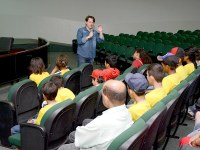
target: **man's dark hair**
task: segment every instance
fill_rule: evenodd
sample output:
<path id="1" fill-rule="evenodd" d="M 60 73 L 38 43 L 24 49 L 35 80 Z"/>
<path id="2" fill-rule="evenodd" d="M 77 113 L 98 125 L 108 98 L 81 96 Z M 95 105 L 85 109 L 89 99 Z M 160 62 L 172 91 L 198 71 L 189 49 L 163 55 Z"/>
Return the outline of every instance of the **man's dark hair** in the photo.
<path id="1" fill-rule="evenodd" d="M 157 82 L 162 82 L 162 80 L 164 77 L 164 70 L 161 64 L 155 63 L 151 64 L 150 64 L 147 69 L 149 76 L 153 76 Z"/>
<path id="2" fill-rule="evenodd" d="M 143 92 L 138 92 L 130 88 L 128 84 L 127 83 L 127 88 L 133 91 L 134 91 L 137 96 L 141 96 L 145 95 L 145 91 Z"/>
<path id="3" fill-rule="evenodd" d="M 111 68 L 112 68 L 116 67 L 117 63 L 117 61 L 118 57 L 115 55 L 109 55 L 111 56 L 106 56 L 105 60 L 107 64 L 108 63 L 109 64 Z"/>
<path id="4" fill-rule="evenodd" d="M 57 87 L 53 82 L 49 81 L 50 82 L 45 83 L 42 89 L 42 93 L 44 94 L 48 101 L 49 100 L 55 100 L 55 98 L 57 95 L 58 88 Z"/>
<path id="5" fill-rule="evenodd" d="M 62 76 L 58 75 L 55 75 L 51 77 L 50 81 L 54 83 L 58 88 L 63 87 L 64 87 L 64 80 Z"/>
<path id="6" fill-rule="evenodd" d="M 110 101 L 114 101 L 125 102 L 126 98 L 126 88 L 123 88 L 125 89 L 119 92 L 117 92 L 117 91 L 112 89 L 105 85 L 103 88 L 103 94 L 107 96 Z"/>
<path id="7" fill-rule="evenodd" d="M 95 24 L 95 18 L 92 16 L 88 15 L 85 19 L 86 23 L 89 19 L 90 18 L 91 18 Z"/>
<path id="8" fill-rule="evenodd" d="M 97 79 L 97 81 L 99 84 L 105 82 L 104 78 L 102 77 L 104 76 L 99 76 Z M 97 78 L 93 78 L 92 76 L 92 80 L 95 80 Z"/>

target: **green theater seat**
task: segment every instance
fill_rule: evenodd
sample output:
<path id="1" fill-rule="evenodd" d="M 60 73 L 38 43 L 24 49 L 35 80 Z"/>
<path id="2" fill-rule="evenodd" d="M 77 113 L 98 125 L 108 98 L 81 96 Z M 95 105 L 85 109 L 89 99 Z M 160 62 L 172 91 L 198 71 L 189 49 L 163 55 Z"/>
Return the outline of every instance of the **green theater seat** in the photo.
<path id="1" fill-rule="evenodd" d="M 69 134 L 72 128 L 73 124 L 74 114 L 76 106 L 74 102 L 72 100 L 68 99 L 68 100 L 58 103 L 49 109 L 44 115 L 41 120 L 40 125 L 33 124 L 27 123 L 22 123 L 21 126 L 21 133 L 13 135 L 9 137 L 9 142 L 13 145 L 25 150 L 36 150 L 56 149 L 67 141 L 68 134 Z"/>

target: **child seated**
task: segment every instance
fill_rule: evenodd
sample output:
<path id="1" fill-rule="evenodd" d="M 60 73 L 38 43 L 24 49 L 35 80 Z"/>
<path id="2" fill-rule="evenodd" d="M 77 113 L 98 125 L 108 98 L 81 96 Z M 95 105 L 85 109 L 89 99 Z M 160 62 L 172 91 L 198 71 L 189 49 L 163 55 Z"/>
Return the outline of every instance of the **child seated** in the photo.
<path id="1" fill-rule="evenodd" d="M 49 76 L 49 73 L 45 71 L 45 66 L 43 60 L 39 57 L 34 57 L 36 58 L 32 58 L 30 64 L 29 71 L 30 69 L 31 75 L 30 74 L 29 79 L 35 82 L 36 82 L 37 86 L 38 86 L 43 79 Z"/>
<path id="2" fill-rule="evenodd" d="M 62 76 L 58 75 L 55 75 L 51 77 L 50 81 L 54 83 L 57 87 L 58 88 L 58 92 L 56 98 L 54 99 L 58 102 L 61 102 L 68 99 L 72 99 L 72 101 L 75 97 L 74 93 L 69 89 L 68 88 L 64 88 L 64 80 Z"/>
<path id="3" fill-rule="evenodd" d="M 104 82 L 103 73 L 103 71 L 98 69 L 94 69 L 96 70 L 93 70 L 92 75 L 91 73 L 92 81 L 93 86 L 97 86 L 102 83 Z"/>
<path id="4" fill-rule="evenodd" d="M 62 75 L 70 70 L 68 66 L 67 67 L 68 62 L 67 57 L 65 54 L 61 54 L 57 57 L 55 66 L 51 73 L 51 76 L 53 74 L 57 74 Z"/>

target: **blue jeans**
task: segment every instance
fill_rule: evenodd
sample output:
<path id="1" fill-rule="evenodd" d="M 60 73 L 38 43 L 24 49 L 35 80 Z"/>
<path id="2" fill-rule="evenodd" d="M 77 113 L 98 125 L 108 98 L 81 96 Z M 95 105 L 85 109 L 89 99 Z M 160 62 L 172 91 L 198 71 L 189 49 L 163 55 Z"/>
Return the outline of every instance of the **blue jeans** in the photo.
<path id="1" fill-rule="evenodd" d="M 16 125 L 12 127 L 11 130 L 11 135 L 15 134 L 20 133 L 20 125 Z"/>
<path id="2" fill-rule="evenodd" d="M 78 60 L 78 66 L 83 65 L 81 64 L 88 63 L 93 64 L 94 60 L 94 58 L 87 58 L 80 56 L 82 55 L 77 54 L 77 59 L 78 57 L 77 62 Z"/>

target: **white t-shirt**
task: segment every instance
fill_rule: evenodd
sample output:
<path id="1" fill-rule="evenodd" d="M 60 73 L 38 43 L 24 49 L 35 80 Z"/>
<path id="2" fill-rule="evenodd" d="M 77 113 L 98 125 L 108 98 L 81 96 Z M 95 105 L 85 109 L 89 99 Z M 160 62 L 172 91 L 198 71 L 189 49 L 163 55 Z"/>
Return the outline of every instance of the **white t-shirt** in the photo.
<path id="1" fill-rule="evenodd" d="M 75 146 L 81 148 L 79 149 L 96 150 L 104 150 L 108 148 L 108 147 L 115 138 L 124 131 L 131 126 L 133 122 L 132 119 L 131 115 L 125 105 L 121 105 L 121 106 L 111 108 L 103 112 L 104 113 L 100 116 L 99 116 L 85 126 L 80 126 L 76 128 L 75 139 Z"/>

